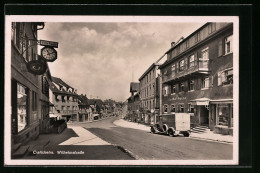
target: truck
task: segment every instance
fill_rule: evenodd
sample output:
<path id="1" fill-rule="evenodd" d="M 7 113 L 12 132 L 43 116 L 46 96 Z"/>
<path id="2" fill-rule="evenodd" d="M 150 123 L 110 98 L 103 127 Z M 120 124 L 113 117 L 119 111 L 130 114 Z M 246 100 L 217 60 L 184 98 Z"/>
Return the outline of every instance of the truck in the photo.
<path id="1" fill-rule="evenodd" d="M 151 133 L 155 133 L 168 135 L 174 137 L 174 136 L 178 136 L 181 134 L 186 137 L 190 137 L 189 136 L 191 132 L 190 129 L 190 114 L 188 113 L 177 113 L 173 114 L 163 114 L 156 117 L 156 123 L 150 126 L 151 132 Z"/>

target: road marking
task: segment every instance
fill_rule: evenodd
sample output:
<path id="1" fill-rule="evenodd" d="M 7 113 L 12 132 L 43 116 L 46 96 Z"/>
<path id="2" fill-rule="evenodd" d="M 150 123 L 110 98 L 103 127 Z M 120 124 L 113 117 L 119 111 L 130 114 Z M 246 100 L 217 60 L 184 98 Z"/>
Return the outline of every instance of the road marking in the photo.
<path id="1" fill-rule="evenodd" d="M 68 127 L 70 128 L 79 136 L 77 137 L 72 137 L 69 139 L 59 144 L 60 145 L 111 145 L 111 144 L 101 139 L 92 133 L 82 127 L 76 126 L 72 126 Z"/>

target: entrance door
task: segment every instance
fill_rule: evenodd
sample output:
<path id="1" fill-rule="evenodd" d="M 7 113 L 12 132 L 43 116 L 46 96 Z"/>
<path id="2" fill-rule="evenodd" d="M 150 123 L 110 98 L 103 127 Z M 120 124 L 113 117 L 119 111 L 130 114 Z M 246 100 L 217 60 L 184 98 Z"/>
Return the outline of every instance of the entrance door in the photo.
<path id="1" fill-rule="evenodd" d="M 207 125 L 208 127 L 209 123 L 209 113 L 208 109 L 204 106 L 200 106 L 200 124 L 203 125 Z"/>

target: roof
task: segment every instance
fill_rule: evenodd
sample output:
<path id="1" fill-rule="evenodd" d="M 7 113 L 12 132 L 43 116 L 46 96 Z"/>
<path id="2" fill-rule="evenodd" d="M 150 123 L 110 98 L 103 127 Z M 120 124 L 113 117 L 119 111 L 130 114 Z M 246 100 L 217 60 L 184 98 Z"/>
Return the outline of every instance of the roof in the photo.
<path id="1" fill-rule="evenodd" d="M 131 82 L 130 85 L 130 92 L 138 92 L 139 91 L 140 83 L 138 82 Z"/>
<path id="2" fill-rule="evenodd" d="M 56 84 L 65 86 L 65 87 L 74 89 L 74 88 L 70 86 L 62 80 L 59 78 L 52 76 L 53 82 L 57 83 Z"/>
<path id="3" fill-rule="evenodd" d="M 50 84 L 50 90 L 54 93 L 62 94 L 69 95 L 78 95 L 75 93 L 68 92 L 66 91 L 62 91 L 57 88 L 53 83 L 52 81 Z"/>
<path id="4" fill-rule="evenodd" d="M 153 67 L 161 65 L 160 63 L 153 63 L 143 74 L 139 79 L 139 81 L 143 78 L 144 78 L 145 75 L 150 72 L 153 68 Z"/>
<path id="5" fill-rule="evenodd" d="M 94 105 L 95 104 L 101 107 L 103 105 L 103 101 L 100 99 L 88 99 L 89 106 L 90 105 Z"/>
<path id="6" fill-rule="evenodd" d="M 81 94 L 82 95 L 78 95 L 78 99 L 82 102 L 82 105 L 89 105 L 89 100 L 85 95 Z"/>

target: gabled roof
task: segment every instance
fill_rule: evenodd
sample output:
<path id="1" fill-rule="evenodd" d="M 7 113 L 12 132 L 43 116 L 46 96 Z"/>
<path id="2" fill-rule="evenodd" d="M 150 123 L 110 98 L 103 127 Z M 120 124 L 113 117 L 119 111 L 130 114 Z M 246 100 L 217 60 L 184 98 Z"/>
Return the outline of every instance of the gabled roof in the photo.
<path id="1" fill-rule="evenodd" d="M 130 85 L 130 92 L 138 92 L 140 89 L 139 90 L 140 84 L 139 82 L 131 82 Z"/>
<path id="2" fill-rule="evenodd" d="M 59 78 L 52 76 L 53 82 L 54 82 L 58 85 L 62 85 L 68 88 L 70 88 L 74 89 L 74 88 L 70 86 L 62 80 Z"/>
<path id="3" fill-rule="evenodd" d="M 88 99 L 89 106 L 90 105 L 94 105 L 95 104 L 99 106 L 100 108 L 103 104 L 103 101 L 100 99 Z"/>
<path id="4" fill-rule="evenodd" d="M 82 105 L 89 105 L 89 100 L 85 95 L 81 94 L 82 95 L 78 95 L 78 99 L 82 102 Z"/>
<path id="5" fill-rule="evenodd" d="M 53 84 L 54 80 L 58 81 L 56 79 L 58 78 L 54 79 L 56 77 L 52 77 L 53 81 L 53 82 L 50 83 L 50 90 L 54 93 L 68 95 L 72 95 L 76 96 L 78 94 L 65 91 L 62 91 L 60 90 Z"/>

